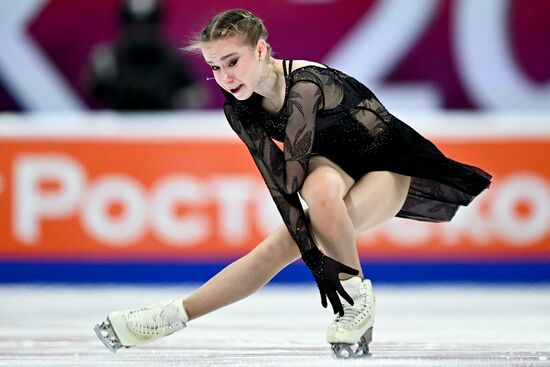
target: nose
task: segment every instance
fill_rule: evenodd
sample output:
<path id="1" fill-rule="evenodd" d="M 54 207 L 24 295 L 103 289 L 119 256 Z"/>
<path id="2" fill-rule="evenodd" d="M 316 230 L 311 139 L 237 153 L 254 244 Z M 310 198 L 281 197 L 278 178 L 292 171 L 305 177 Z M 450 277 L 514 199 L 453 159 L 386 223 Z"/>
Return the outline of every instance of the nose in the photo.
<path id="1" fill-rule="evenodd" d="M 233 79 L 233 77 L 232 73 L 222 68 L 221 70 L 222 78 L 222 82 L 226 83 L 230 83 Z"/>

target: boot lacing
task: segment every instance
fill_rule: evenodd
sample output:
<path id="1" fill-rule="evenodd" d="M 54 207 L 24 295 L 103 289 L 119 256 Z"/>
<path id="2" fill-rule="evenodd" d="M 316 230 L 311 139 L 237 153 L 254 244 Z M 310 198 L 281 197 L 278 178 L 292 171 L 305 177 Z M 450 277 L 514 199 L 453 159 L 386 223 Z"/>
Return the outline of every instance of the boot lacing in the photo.
<path id="1" fill-rule="evenodd" d="M 342 326 L 347 327 L 354 326 L 358 324 L 364 320 L 370 313 L 364 309 L 370 308 L 370 299 L 367 295 L 367 292 L 362 293 L 358 299 L 354 299 L 354 304 L 353 306 L 344 300 L 342 304 L 344 311 L 344 315 L 342 316 L 338 315 L 334 321 L 338 323 Z"/>
<path id="2" fill-rule="evenodd" d="M 150 307 L 146 307 L 130 311 L 126 317 L 128 328 L 135 334 L 143 337 L 150 338 L 156 336 L 170 334 L 184 327 L 183 321 L 177 319 L 177 310 L 168 303 Z"/>

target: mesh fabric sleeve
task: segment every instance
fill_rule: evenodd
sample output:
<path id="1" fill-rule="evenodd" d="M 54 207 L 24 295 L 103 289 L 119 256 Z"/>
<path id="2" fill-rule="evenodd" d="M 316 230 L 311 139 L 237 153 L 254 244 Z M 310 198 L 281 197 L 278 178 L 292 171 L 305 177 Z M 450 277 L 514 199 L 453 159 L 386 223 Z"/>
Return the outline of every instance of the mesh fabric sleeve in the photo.
<path id="1" fill-rule="evenodd" d="M 249 150 L 292 237 L 296 241 L 302 255 L 316 246 L 310 233 L 307 220 L 298 195 L 298 190 L 302 185 L 305 179 L 313 142 L 316 112 L 322 103 L 322 93 L 316 84 L 308 82 L 299 82 L 293 86 L 289 92 L 289 114 L 283 151 L 275 144 L 258 121 L 254 121 L 254 116 L 245 109 L 240 113 L 236 113 L 231 103 L 224 104 L 224 112 L 228 121 L 233 129 L 245 144 Z"/>

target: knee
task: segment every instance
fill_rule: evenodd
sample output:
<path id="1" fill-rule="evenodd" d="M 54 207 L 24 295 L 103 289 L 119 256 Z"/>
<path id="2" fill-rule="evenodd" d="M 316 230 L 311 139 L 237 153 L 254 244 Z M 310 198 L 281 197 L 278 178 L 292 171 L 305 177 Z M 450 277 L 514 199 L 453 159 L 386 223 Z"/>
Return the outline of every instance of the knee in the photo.
<path id="1" fill-rule="evenodd" d="M 344 185 L 343 181 L 338 172 L 329 167 L 323 167 L 316 170 L 307 176 L 301 189 L 300 194 L 310 208 L 330 208 L 335 203 L 342 201 Z"/>
<path id="2" fill-rule="evenodd" d="M 270 264 L 274 263 L 279 264 L 284 264 L 292 262 L 300 257 L 300 253 L 298 247 L 290 235 L 285 225 L 280 225 L 274 232 L 254 249 L 254 252 L 257 258 L 258 262 L 265 264 Z"/>

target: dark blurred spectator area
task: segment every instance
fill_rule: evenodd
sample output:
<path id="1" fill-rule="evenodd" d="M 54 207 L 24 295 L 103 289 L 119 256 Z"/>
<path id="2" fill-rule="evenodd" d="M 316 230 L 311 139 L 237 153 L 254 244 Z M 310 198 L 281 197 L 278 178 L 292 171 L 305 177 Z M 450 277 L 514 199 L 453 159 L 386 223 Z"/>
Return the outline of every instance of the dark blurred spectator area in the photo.
<path id="1" fill-rule="evenodd" d="M 93 98 L 99 101 L 107 108 L 122 111 L 143 111 L 189 109 L 195 109 L 206 105 L 206 93 L 204 87 L 198 83 L 194 74 L 180 52 L 165 39 L 162 28 L 165 12 L 160 1 L 152 0 L 124 0 L 120 6 L 119 23 L 119 33 L 114 41 L 96 46 L 92 51 L 85 80 L 87 87 Z"/>
<path id="2" fill-rule="evenodd" d="M 445 0 L 433 2 L 403 2 L 399 4 L 380 0 L 349 1 L 341 0 L 292 0 L 270 1 L 244 0 L 163 0 L 158 3 L 162 10 L 157 34 L 172 51 L 186 76 L 173 77 L 173 86 L 156 87 L 159 92 L 146 100 L 174 108 L 222 108 L 223 98 L 214 81 L 205 81 L 212 73 L 200 56 L 196 57 L 179 51 L 208 20 L 215 12 L 241 6 L 263 18 L 269 31 L 269 41 L 277 57 L 316 60 L 329 63 L 331 54 L 345 43 L 348 36 L 368 22 L 388 25 L 390 32 L 383 27 L 371 35 L 371 39 L 380 40 L 378 49 L 366 49 L 360 58 L 345 55 L 344 59 L 365 61 L 348 73 L 366 82 L 392 108 L 393 101 L 381 92 L 387 85 L 404 94 L 397 99 L 402 102 L 425 86 L 434 93 L 438 108 L 449 110 L 481 110 L 489 107 L 479 97 L 480 87 L 495 88 L 501 94 L 510 89 L 505 82 L 501 88 L 495 85 L 506 79 L 502 75 L 517 76 L 526 89 L 525 93 L 514 93 L 527 98 L 532 92 L 541 102 L 534 107 L 545 110 L 545 94 L 550 76 L 550 49 L 546 45 L 550 35 L 550 2 L 545 0 L 486 2 L 466 2 L 462 0 Z M 152 74 L 171 74 L 165 70 L 159 73 L 153 65 L 158 62 L 153 46 L 142 40 L 134 47 L 123 41 L 128 18 L 121 17 L 122 0 L 46 0 L 26 3 L 36 4 L 21 30 L 29 45 L 60 77 L 84 108 L 98 109 L 123 103 L 115 97 L 122 90 L 125 95 L 150 89 L 154 82 Z M 491 76 L 484 81 L 471 80 L 464 56 L 479 55 L 478 48 L 485 51 L 479 62 L 500 59 L 492 47 L 483 44 L 487 32 L 477 32 L 471 43 L 459 43 L 459 32 L 473 25 L 499 30 L 510 53 L 509 69 L 502 71 L 488 66 L 485 74 Z M 0 111 L 17 111 L 26 109 L 8 76 L 0 74 Z M 116 88 L 107 88 L 114 75 L 117 54 L 112 47 L 126 50 L 126 61 L 141 60 Z M 422 23 L 415 35 L 403 42 L 398 42 L 406 37 L 391 36 L 405 26 L 419 8 Z M 15 0 L 0 0 L 0 9 L 5 13 L 4 20 L 14 17 L 9 13 L 23 3 Z M 172 92 L 190 78 L 199 92 L 194 100 L 185 92 Z M 92 84 L 90 72 L 94 53 L 98 57 L 94 67 L 104 76 Z M 467 7 L 472 22 L 460 23 L 459 17 Z M 147 1 L 137 2 L 137 12 L 146 14 Z M 372 75 L 373 60 L 383 65 L 377 75 Z M 383 5 L 394 6 L 394 14 L 379 12 Z M 495 6 L 501 9 L 496 23 L 491 21 Z M 362 35 L 354 49 L 359 51 L 367 38 Z M 37 88 L 38 84 L 32 80 L 24 81 L 29 89 Z M 517 105 L 512 94 L 512 102 L 501 103 L 511 109 Z M 414 33 L 401 29 L 401 34 L 408 35 Z M 386 60 L 388 54 L 397 55 Z M 141 77 L 131 77 L 136 72 Z M 175 62 L 163 60 L 169 65 Z"/>

